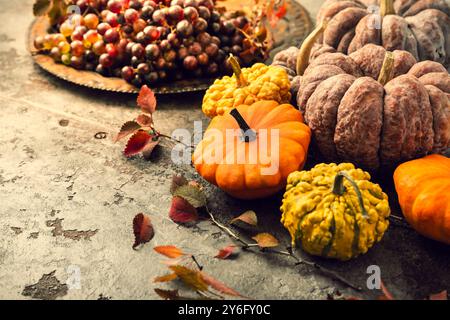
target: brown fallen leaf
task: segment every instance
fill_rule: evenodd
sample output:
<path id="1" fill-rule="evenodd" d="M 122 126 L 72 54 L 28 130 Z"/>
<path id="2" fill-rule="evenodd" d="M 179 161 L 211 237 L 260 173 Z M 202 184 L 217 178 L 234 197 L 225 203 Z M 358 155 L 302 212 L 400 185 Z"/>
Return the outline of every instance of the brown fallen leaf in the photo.
<path id="1" fill-rule="evenodd" d="M 187 200 L 180 196 L 173 196 L 171 207 L 169 212 L 169 216 L 174 222 L 179 223 L 187 223 L 192 222 L 198 220 L 198 214 L 196 208 Z"/>
<path id="2" fill-rule="evenodd" d="M 267 248 L 276 247 L 279 245 L 279 241 L 272 235 L 268 233 L 261 233 L 251 238 L 254 240 L 255 240 L 260 248 Z"/>
<path id="3" fill-rule="evenodd" d="M 177 279 L 177 275 L 174 273 L 170 273 L 172 274 L 162 275 L 164 276 L 159 276 L 154 279 L 154 282 L 169 282 L 174 280 Z"/>
<path id="4" fill-rule="evenodd" d="M 237 221 L 241 221 L 245 223 L 253 226 L 257 226 L 257 217 L 255 212 L 251 210 L 247 211 L 237 217 L 233 218 L 230 222 L 230 224 L 233 224 L 237 222 Z"/>
<path id="5" fill-rule="evenodd" d="M 448 300 L 448 295 L 447 290 L 445 290 L 441 292 L 436 294 L 431 294 L 429 298 L 429 300 Z"/>
<path id="6" fill-rule="evenodd" d="M 184 266 L 177 265 L 175 266 L 169 266 L 169 269 L 171 269 L 183 283 L 192 289 L 198 291 L 208 291 L 208 285 L 203 278 L 200 271 L 190 269 Z"/>
<path id="7" fill-rule="evenodd" d="M 166 246 L 158 246 L 154 247 L 154 250 L 158 253 L 172 259 L 178 258 L 185 255 L 182 250 L 173 245 L 170 245 Z"/>
<path id="8" fill-rule="evenodd" d="M 234 245 L 230 245 L 220 250 L 219 251 L 215 258 L 222 259 L 226 259 L 232 255 L 236 251 L 237 247 Z"/>
<path id="9" fill-rule="evenodd" d="M 134 249 L 139 245 L 150 241 L 154 236 L 154 229 L 153 227 L 149 216 L 142 213 L 139 213 L 134 217 L 133 222 L 133 228 L 135 239 L 135 241 L 132 247 Z"/>
<path id="10" fill-rule="evenodd" d="M 178 290 L 167 290 L 156 288 L 154 290 L 156 294 L 158 294 L 162 299 L 167 300 L 180 300 L 181 298 L 179 295 L 179 294 Z"/>

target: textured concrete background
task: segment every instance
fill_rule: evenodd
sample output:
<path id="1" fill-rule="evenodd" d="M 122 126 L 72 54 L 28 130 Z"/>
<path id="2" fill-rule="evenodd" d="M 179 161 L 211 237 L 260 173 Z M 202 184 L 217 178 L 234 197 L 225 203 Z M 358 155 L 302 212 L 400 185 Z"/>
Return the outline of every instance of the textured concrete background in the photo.
<path id="1" fill-rule="evenodd" d="M 151 163 L 138 158 L 127 160 L 121 154 L 123 144 L 113 144 L 112 137 L 122 122 L 136 115 L 135 96 L 104 93 L 81 88 L 59 80 L 47 74 L 34 65 L 25 47 L 27 28 L 32 20 L 31 1 L 14 1 L 0 0 L 0 8 L 0 131 L 0 299 L 40 298 L 87 299 L 109 298 L 116 299 L 154 299 L 154 287 L 171 287 L 152 283 L 153 277 L 166 273 L 160 257 L 152 251 L 153 246 L 172 244 L 196 254 L 206 271 L 247 296 L 258 298 L 291 299 L 324 299 L 338 291 L 373 299 L 380 292 L 367 290 L 357 293 L 334 281 L 309 266 L 294 266 L 290 260 L 276 256 L 243 252 L 236 259 L 223 261 L 212 258 L 221 247 L 231 243 L 228 237 L 205 220 L 195 228 L 179 227 L 167 218 L 171 197 L 168 189 L 172 175 L 177 172 L 196 178 L 193 169 L 172 165 L 168 151 L 160 150 Z M 418 298 L 450 288 L 450 248 L 420 237 L 410 229 L 392 225 L 381 243 L 364 256 L 346 263 L 314 259 L 364 288 L 367 279 L 366 268 L 373 263 L 380 266 L 383 279 L 396 297 L 403 298 Z M 281 195 L 259 202 L 243 202 L 232 199 L 209 185 L 207 189 L 212 208 L 222 222 L 248 209 L 255 209 L 261 221 L 259 231 L 271 231 L 286 245 L 290 240 L 279 222 Z M 159 109 L 155 116 L 158 129 L 169 134 L 176 128 L 192 128 L 194 120 L 203 119 L 200 109 L 201 94 L 159 97 Z M 132 219 L 139 211 L 150 215 L 156 230 L 156 237 L 138 251 L 133 251 Z M 69 290 L 64 284 L 73 270 L 80 270 L 81 288 Z M 302 2 L 314 15 L 321 1 L 308 0 Z M 108 132 L 108 139 L 98 140 L 93 137 L 99 131 Z M 68 120 L 68 126 L 63 126 L 61 120 Z"/>

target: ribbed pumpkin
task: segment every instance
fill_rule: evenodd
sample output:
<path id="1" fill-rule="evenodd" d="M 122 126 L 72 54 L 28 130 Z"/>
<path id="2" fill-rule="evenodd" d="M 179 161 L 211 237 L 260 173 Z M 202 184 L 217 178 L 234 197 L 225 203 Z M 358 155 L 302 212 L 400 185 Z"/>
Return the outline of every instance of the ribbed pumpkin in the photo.
<path id="1" fill-rule="evenodd" d="M 329 46 L 345 54 L 353 53 L 368 44 L 382 45 L 386 50 L 392 51 L 397 50 L 404 50 L 409 52 L 419 61 L 431 60 L 443 64 L 446 68 L 450 68 L 450 8 L 447 0 L 327 0 L 322 6 L 317 17 L 318 23 L 329 19 L 328 26 L 319 42 Z"/>
<path id="2" fill-rule="evenodd" d="M 309 171 L 294 172 L 288 176 L 288 183 L 281 208 L 283 225 L 287 228 L 292 238 L 293 245 L 300 246 L 309 254 L 342 260 L 347 260 L 367 252 L 373 245 L 381 240 L 389 225 L 390 210 L 387 196 L 378 185 L 370 182 L 370 174 L 354 167 L 351 163 L 332 164 L 319 164 Z"/>
<path id="3" fill-rule="evenodd" d="M 252 199 L 265 197 L 276 193 L 284 188 L 288 176 L 291 172 L 301 169 L 305 163 L 311 134 L 309 129 L 303 122 L 303 118 L 300 112 L 291 105 L 287 104 L 279 104 L 275 101 L 262 101 L 249 105 L 242 105 L 213 119 L 205 133 L 203 139 L 196 148 L 192 158 L 196 169 L 202 177 L 211 183 L 216 185 L 232 196 L 242 199 Z"/>
<path id="4" fill-rule="evenodd" d="M 399 202 L 405 217 L 409 223 L 416 231 L 425 236 L 450 245 L 450 159 L 441 155 L 431 155 L 426 157 L 401 164 L 394 172 L 394 180 Z"/>
<path id="5" fill-rule="evenodd" d="M 330 52 L 325 48 L 313 48 L 314 42 L 326 28 L 326 23 L 320 25 L 303 43 L 300 50 L 290 49 L 275 57 L 274 63 L 287 69 L 295 68 L 296 76 L 292 78 L 292 90 L 299 108 L 312 131 L 314 144 L 326 161 L 349 162 L 366 169 L 375 170 L 381 167 L 393 167 L 402 162 L 425 156 L 434 153 L 441 153 L 450 147 L 450 76 L 444 66 L 436 62 L 430 61 L 417 62 L 409 52 L 398 50 L 391 52 L 386 50 L 381 46 L 370 44 L 348 55 L 338 52 Z"/>

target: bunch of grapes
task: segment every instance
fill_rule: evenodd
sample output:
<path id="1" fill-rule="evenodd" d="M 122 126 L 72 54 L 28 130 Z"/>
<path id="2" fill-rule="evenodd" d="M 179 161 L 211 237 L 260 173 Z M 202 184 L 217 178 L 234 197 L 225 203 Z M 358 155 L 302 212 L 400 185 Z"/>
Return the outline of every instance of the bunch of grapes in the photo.
<path id="1" fill-rule="evenodd" d="M 83 14 L 75 14 L 68 17 L 56 27 L 59 32 L 35 38 L 35 46 L 37 50 L 48 52 L 54 60 L 75 68 L 95 71 L 105 76 L 121 77 L 130 83 L 138 87 L 144 84 L 154 84 L 162 81 L 205 76 L 210 77 L 231 72 L 226 58 L 231 54 L 237 57 L 244 67 L 265 59 L 267 51 L 254 54 L 256 42 L 249 39 L 247 31 L 252 27 L 248 18 L 241 12 L 229 13 L 216 9 L 214 0 L 74 0 L 73 4 L 78 6 Z"/>

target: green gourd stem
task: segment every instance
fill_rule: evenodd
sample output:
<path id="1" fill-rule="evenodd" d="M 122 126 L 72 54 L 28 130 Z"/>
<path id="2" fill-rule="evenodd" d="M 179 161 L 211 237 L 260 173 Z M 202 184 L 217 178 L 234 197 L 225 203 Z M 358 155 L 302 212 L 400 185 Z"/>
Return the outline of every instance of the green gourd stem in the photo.
<path id="1" fill-rule="evenodd" d="M 229 62 L 236 77 L 239 88 L 240 87 L 248 85 L 247 81 L 244 77 L 242 73 L 242 70 L 236 58 L 232 55 L 231 54 L 227 61 Z"/>
<path id="2" fill-rule="evenodd" d="M 378 80 L 378 82 L 384 86 L 387 83 L 393 78 L 394 64 L 394 56 L 393 52 L 387 51 L 385 55 L 385 57 L 383 63 Z"/>
<path id="3" fill-rule="evenodd" d="M 368 214 L 364 206 L 364 204 L 362 194 L 358 186 L 354 180 L 345 172 L 342 171 L 338 173 L 337 174 L 334 181 L 333 186 L 332 192 L 337 195 L 342 196 L 345 192 L 346 191 L 343 183 L 344 178 L 348 180 L 353 187 L 357 195 L 359 204 L 362 212 L 362 215 L 367 218 Z"/>
<path id="4" fill-rule="evenodd" d="M 380 0 L 380 13 L 382 17 L 384 17 L 388 15 L 392 15 L 395 14 L 394 4 L 394 0 Z"/>
<path id="5" fill-rule="evenodd" d="M 303 42 L 298 53 L 296 65 L 296 71 L 297 75 L 303 75 L 309 63 L 311 51 L 314 45 L 317 40 L 323 33 L 327 27 L 328 21 L 324 19 L 316 28 L 316 29 L 311 32 Z"/>
<path id="6" fill-rule="evenodd" d="M 252 129 L 250 127 L 240 113 L 236 108 L 235 108 L 230 111 L 230 115 L 232 115 L 238 124 L 243 133 L 242 137 L 241 137 L 244 142 L 250 142 L 255 140 L 256 138 L 256 132 Z"/>

